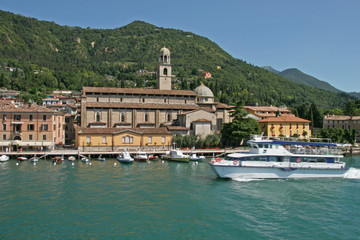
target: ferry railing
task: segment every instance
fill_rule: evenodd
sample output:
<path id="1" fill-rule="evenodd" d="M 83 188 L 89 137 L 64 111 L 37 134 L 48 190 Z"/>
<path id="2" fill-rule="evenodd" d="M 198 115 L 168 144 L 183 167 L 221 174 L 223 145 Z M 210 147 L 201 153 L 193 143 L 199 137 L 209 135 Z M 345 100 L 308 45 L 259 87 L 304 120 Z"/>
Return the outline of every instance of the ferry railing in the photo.
<path id="1" fill-rule="evenodd" d="M 286 149 L 293 154 L 312 155 L 341 155 L 342 153 L 342 151 L 340 149 L 336 148 L 305 148 L 291 147 Z"/>

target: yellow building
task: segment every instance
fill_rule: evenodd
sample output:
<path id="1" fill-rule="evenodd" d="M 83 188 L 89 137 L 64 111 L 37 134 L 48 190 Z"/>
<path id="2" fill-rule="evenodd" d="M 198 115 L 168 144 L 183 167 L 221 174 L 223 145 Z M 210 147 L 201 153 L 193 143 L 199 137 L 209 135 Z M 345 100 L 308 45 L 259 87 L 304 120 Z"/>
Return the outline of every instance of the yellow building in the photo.
<path id="1" fill-rule="evenodd" d="M 77 145 L 78 149 L 84 151 L 118 151 L 124 149 L 135 149 L 143 147 L 156 148 L 168 148 L 172 143 L 172 135 L 166 128 L 162 127 L 160 128 L 130 128 L 126 129 L 116 128 L 80 128 L 76 129 L 76 133 Z"/>
<path id="2" fill-rule="evenodd" d="M 258 122 L 260 126 L 261 130 L 266 136 L 271 137 L 280 137 L 278 136 L 288 137 L 295 136 L 307 138 L 311 137 L 311 129 L 309 125 L 311 121 L 293 116 L 281 116 L 277 117 L 271 117 L 260 120 Z"/>

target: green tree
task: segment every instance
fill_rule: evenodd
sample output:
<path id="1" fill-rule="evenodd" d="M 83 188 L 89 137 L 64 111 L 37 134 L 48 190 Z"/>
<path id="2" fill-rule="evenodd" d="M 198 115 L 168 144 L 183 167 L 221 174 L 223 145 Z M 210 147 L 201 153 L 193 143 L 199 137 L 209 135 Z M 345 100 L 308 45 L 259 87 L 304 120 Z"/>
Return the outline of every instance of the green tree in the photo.
<path id="1" fill-rule="evenodd" d="M 260 129 L 259 125 L 256 120 L 255 120 L 246 116 L 249 114 L 243 109 L 243 104 L 239 103 L 231 113 L 231 117 L 233 117 L 233 122 L 224 124 L 221 133 L 221 139 L 224 145 L 230 145 L 235 146 L 239 145 L 246 139 L 250 138 L 250 134 L 260 134 Z"/>

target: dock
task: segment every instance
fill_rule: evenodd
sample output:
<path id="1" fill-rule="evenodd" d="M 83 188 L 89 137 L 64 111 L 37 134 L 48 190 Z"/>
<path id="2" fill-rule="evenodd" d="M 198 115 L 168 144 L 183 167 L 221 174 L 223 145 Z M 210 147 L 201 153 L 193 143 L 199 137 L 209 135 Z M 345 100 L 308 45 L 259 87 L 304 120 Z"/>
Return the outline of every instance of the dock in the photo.
<path id="1" fill-rule="evenodd" d="M 30 151 L 14 152 L 16 151 L 10 152 L 0 151 L 0 155 L 6 155 L 13 159 L 21 156 L 29 158 L 35 156 L 40 157 L 46 159 L 50 159 L 57 156 L 64 156 L 64 159 L 68 157 L 73 156 L 80 159 L 82 155 L 91 158 L 95 158 L 101 155 L 108 158 L 116 158 L 120 154 L 121 154 L 123 150 L 117 151 L 100 151 L 96 152 L 92 151 L 82 151 L 74 149 L 60 149 L 62 150 L 42 151 Z M 224 149 L 218 149 L 220 148 L 212 149 L 199 149 L 193 150 L 189 149 L 181 149 L 184 154 L 196 153 L 198 155 L 203 155 L 207 157 L 212 157 L 213 155 L 218 156 L 222 156 L 230 153 L 239 152 L 248 152 L 248 148 Z M 143 152 L 157 156 L 165 154 L 166 150 L 153 150 L 147 149 L 149 150 L 140 150 Z M 139 151 L 135 149 L 129 149 L 129 154 L 135 154 Z"/>

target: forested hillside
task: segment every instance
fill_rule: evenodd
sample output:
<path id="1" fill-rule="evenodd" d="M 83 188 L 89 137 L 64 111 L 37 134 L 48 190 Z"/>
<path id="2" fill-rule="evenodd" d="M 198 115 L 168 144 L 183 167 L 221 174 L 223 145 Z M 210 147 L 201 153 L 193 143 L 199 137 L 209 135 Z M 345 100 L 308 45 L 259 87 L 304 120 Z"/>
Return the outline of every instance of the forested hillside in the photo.
<path id="1" fill-rule="evenodd" d="M 166 46 L 171 52 L 171 62 L 173 66 L 173 74 L 177 76 L 173 83 L 176 89 L 193 89 L 202 82 L 212 89 L 217 99 L 223 102 L 233 104 L 242 99 L 247 105 L 258 104 L 286 105 L 296 107 L 301 104 L 315 102 L 319 107 L 330 108 L 342 108 L 351 97 L 344 93 L 336 93 L 318 89 L 302 84 L 295 83 L 275 74 L 232 57 L 213 42 L 206 38 L 192 33 L 179 30 L 161 28 L 144 22 L 137 21 L 116 29 L 95 29 L 64 26 L 60 26 L 52 22 L 40 21 L 7 12 L 0 11 L 0 87 L 24 91 L 26 99 L 31 98 L 38 101 L 48 91 L 55 89 L 67 89 L 80 91 L 83 86 L 152 87 L 156 86 L 156 76 L 152 74 L 137 74 L 141 68 L 155 73 L 160 47 Z M 201 76 L 202 71 L 210 72 L 213 77 L 206 79 Z M 14 71 L 9 71 L 9 67 L 13 67 Z"/>

